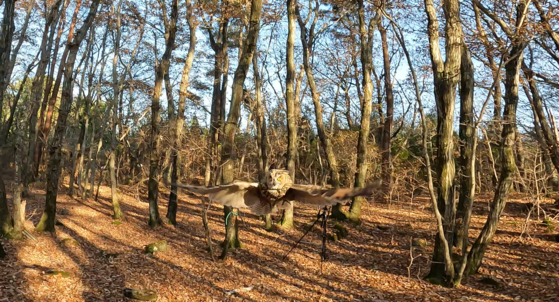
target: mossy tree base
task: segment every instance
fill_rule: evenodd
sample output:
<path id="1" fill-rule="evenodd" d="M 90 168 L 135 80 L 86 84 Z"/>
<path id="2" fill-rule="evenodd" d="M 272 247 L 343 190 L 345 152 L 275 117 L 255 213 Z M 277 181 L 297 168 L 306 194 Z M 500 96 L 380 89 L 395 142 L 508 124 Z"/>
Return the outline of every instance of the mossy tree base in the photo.
<path id="1" fill-rule="evenodd" d="M 115 220 L 122 220 L 124 217 L 123 212 L 121 210 L 120 205 L 116 204 L 118 205 L 114 205 L 114 213 L 112 218 Z"/>
<path id="2" fill-rule="evenodd" d="M 332 207 L 332 211 L 329 217 L 339 221 L 344 221 L 348 220 L 349 216 L 347 212 L 343 210 L 343 206 L 342 204 L 338 204 Z"/>
<path id="3" fill-rule="evenodd" d="M 279 222 L 278 221 L 278 226 L 279 226 L 284 229 L 290 229 L 294 227 L 293 216 L 293 205 L 291 201 L 289 208 L 288 206 L 288 208 L 284 210 L 283 214 Z"/>
<path id="4" fill-rule="evenodd" d="M 349 211 L 349 213 L 347 213 L 347 218 L 351 221 L 356 225 L 360 225 L 361 224 L 360 217 L 362 205 L 366 203 L 366 199 L 362 197 L 355 197 L 352 202 Z"/>
<path id="5" fill-rule="evenodd" d="M 55 232 L 55 225 L 56 223 L 54 217 L 50 218 L 48 214 L 44 212 L 39 222 L 35 228 L 36 233 L 37 232 Z"/>
<path id="6" fill-rule="evenodd" d="M 219 259 L 226 259 L 228 251 L 231 250 L 242 248 L 243 246 L 238 236 L 238 210 L 227 206 L 224 209 L 225 226 L 226 230 L 225 239 L 222 245 L 223 250 L 221 255 Z"/>
<path id="7" fill-rule="evenodd" d="M 270 214 L 268 214 L 264 216 L 265 224 L 265 230 L 269 232 L 273 231 L 273 222 L 272 218 Z"/>

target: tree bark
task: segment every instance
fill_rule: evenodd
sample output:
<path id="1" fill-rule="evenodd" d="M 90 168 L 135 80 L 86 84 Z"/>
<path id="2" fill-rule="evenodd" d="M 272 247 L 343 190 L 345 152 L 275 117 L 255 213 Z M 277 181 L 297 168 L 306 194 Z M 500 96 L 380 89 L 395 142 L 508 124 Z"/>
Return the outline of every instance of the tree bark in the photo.
<path id="1" fill-rule="evenodd" d="M 453 263 L 449 261 L 448 253 L 453 244 L 454 223 L 455 215 L 454 188 L 455 166 L 454 161 L 453 124 L 456 90 L 460 76 L 460 71 L 462 52 L 462 29 L 460 21 L 460 5 L 458 0 L 444 0 L 442 6 L 445 17 L 445 48 L 446 60 L 443 61 L 439 43 L 439 25 L 435 8 L 432 0 L 425 0 L 425 7 L 428 20 L 428 28 L 430 51 L 434 77 L 434 91 L 437 108 L 437 157 L 435 163 L 438 176 L 438 188 L 437 205 L 439 212 L 443 214 L 443 226 L 444 236 L 438 234 L 435 239 L 435 248 L 430 271 L 426 279 L 433 283 L 444 284 L 451 284 L 454 278 L 454 270 Z M 443 236 L 446 240 L 442 241 Z"/>
<path id="2" fill-rule="evenodd" d="M 459 133 L 460 143 L 459 172 L 460 190 L 459 201 L 456 214 L 456 221 L 453 244 L 460 249 L 467 247 L 468 231 L 475 190 L 475 156 L 474 121 L 473 103 L 474 91 L 474 67 L 467 47 L 463 44 L 462 53 L 460 85 L 460 120 Z"/>
<path id="3" fill-rule="evenodd" d="M 27 191 L 29 182 L 33 180 L 36 169 L 34 166 L 35 162 L 35 156 L 37 137 L 39 130 L 39 125 L 37 121 L 39 109 L 41 105 L 41 99 L 43 92 L 43 88 L 45 72 L 49 61 L 49 55 L 51 51 L 57 22 L 59 17 L 59 9 L 63 0 L 59 0 L 51 7 L 46 19 L 40 49 L 41 55 L 33 81 L 31 90 L 30 103 L 30 110 L 31 114 L 29 120 L 29 141 L 27 158 L 23 173 L 24 191 Z"/>
<path id="4" fill-rule="evenodd" d="M 225 102 L 222 91 L 222 76 L 227 72 L 226 63 L 228 60 L 228 19 L 224 18 L 219 25 L 219 30 L 217 34 L 217 42 L 210 29 L 208 30 L 211 46 L 215 53 L 214 60 L 214 78 L 212 98 L 211 113 L 210 134 L 208 146 L 208 156 L 205 175 L 205 186 L 216 185 L 219 180 L 217 176 L 219 168 L 219 149 L 218 145 L 219 137 L 222 133 L 223 119 L 224 113 L 222 109 Z"/>
<path id="5" fill-rule="evenodd" d="M 26 9 L 26 16 L 23 22 L 22 28 L 20 29 L 18 42 L 17 43 L 11 54 L 11 58 L 8 67 L 6 77 L 6 81 L 10 82 L 12 73 L 16 63 L 17 57 L 22 46 L 26 38 L 28 38 L 26 35 L 29 24 L 30 18 L 34 7 L 36 3 L 30 0 Z"/>
<path id="6" fill-rule="evenodd" d="M 473 0 L 475 5 L 479 7 L 484 13 L 496 21 L 512 42 L 512 47 L 509 53 L 508 59 L 505 65 L 505 106 L 503 119 L 502 136 L 500 149 L 501 161 L 501 173 L 488 218 L 480 234 L 469 252 L 465 274 L 468 275 L 476 273 L 481 265 L 484 254 L 491 242 L 492 238 L 496 231 L 498 222 L 506 204 L 507 199 L 512 186 L 514 177 L 517 170 L 514 153 L 515 142 L 516 116 L 518 101 L 519 74 L 523 58 L 523 52 L 528 43 L 523 35 L 518 32 L 512 32 L 508 26 L 500 19 L 494 15 L 488 12 L 486 8 L 477 0 Z M 522 0 L 516 6 L 516 28 L 522 25 L 527 10 L 528 0 Z"/>
<path id="7" fill-rule="evenodd" d="M 85 100 L 83 108 L 83 113 L 80 113 L 81 103 L 82 98 L 84 98 L 82 93 L 83 89 L 83 86 L 88 69 L 89 59 L 88 57 L 92 56 L 91 51 L 94 42 L 95 28 L 90 31 L 90 37 L 87 44 L 86 51 L 82 56 L 85 61 L 85 66 L 82 73 L 82 82 L 80 85 L 78 96 L 78 101 L 76 105 L 76 115 L 79 115 L 79 126 L 80 124 L 79 138 L 75 143 L 73 148 L 71 161 L 72 167 L 70 175 L 68 195 L 73 197 L 74 188 L 74 184 L 76 180 L 76 174 L 81 157 L 81 149 L 85 148 L 84 142 L 87 132 L 87 126 L 85 123 L 86 116 L 89 112 L 90 103 L 91 99 L 89 97 L 90 93 L 88 92 L 88 97 L 85 97 Z M 88 91 L 93 87 L 89 86 Z"/>
<path id="8" fill-rule="evenodd" d="M 505 110 L 503 118 L 501 152 L 501 173 L 488 218 L 480 234 L 472 247 L 468 256 L 468 261 L 466 269 L 466 275 L 475 274 L 481 265 L 484 254 L 496 231 L 498 222 L 501 214 L 504 209 L 508 195 L 512 187 L 514 177 L 517 170 L 514 153 L 516 120 L 516 113 L 518 102 L 518 95 L 519 73 L 522 60 L 523 51 L 526 45 L 525 41 L 514 41 L 519 44 L 514 45 L 509 55 L 509 61 L 505 66 L 506 74 L 505 91 Z"/>
<path id="9" fill-rule="evenodd" d="M 526 176 L 524 156 L 523 146 L 522 139 L 518 131 L 518 127 L 515 127 L 515 147 L 514 152 L 516 164 L 519 174 L 521 181 L 517 182 L 517 184 L 519 192 L 524 193 L 526 192 L 526 188 L 523 182 L 526 180 Z"/>
<path id="10" fill-rule="evenodd" d="M 58 190 L 58 183 L 61 172 L 61 152 L 67 118 L 70 112 L 73 99 L 72 93 L 73 83 L 73 71 L 76 58 L 81 43 L 85 37 L 95 18 L 98 8 L 100 0 L 93 0 L 87 17 L 73 39 L 67 46 L 68 54 L 68 58 L 61 67 L 64 71 L 64 81 L 57 123 L 52 142 L 50 144 L 50 160 L 48 164 L 47 190 L 46 195 L 45 208 L 40 221 L 36 227 L 35 231 L 42 231 L 55 232 L 56 201 Z"/>
<path id="11" fill-rule="evenodd" d="M 179 158 L 179 152 L 182 146 L 181 141 L 182 130 L 184 125 L 184 119 L 186 99 L 188 92 L 190 71 L 193 63 L 196 44 L 196 25 L 193 14 L 191 0 L 186 0 L 187 10 L 187 20 L 190 34 L 189 47 L 188 53 L 184 64 L 179 92 L 179 97 L 178 112 L 176 118 L 176 126 L 173 139 L 174 139 L 173 145 L 174 144 L 171 157 L 172 162 L 171 183 L 177 183 L 178 179 L 178 174 L 179 168 L 178 164 Z M 176 216 L 178 204 L 177 201 L 177 186 L 171 186 L 171 192 L 169 200 L 168 209 L 166 217 L 172 225 L 177 225 Z"/>
<path id="12" fill-rule="evenodd" d="M 111 125 L 112 125 L 111 134 L 111 138 L 109 154 L 109 170 L 111 185 L 111 196 L 113 208 L 113 219 L 121 220 L 124 216 L 120 206 L 117 187 L 117 179 L 115 163 L 116 161 L 116 151 L 118 144 L 117 135 L 118 115 L 118 111 L 120 91 L 120 85 L 118 75 L 118 62 L 120 54 L 121 26 L 121 15 L 120 11 L 122 3 L 122 0 L 118 2 L 116 9 L 113 5 L 113 13 L 116 17 L 115 31 L 114 36 L 114 50 L 112 75 L 113 97 Z"/>
<path id="13" fill-rule="evenodd" d="M 243 42 L 242 55 L 239 59 L 238 66 L 233 81 L 232 97 L 231 104 L 224 131 L 224 140 L 222 152 L 222 163 L 223 168 L 222 177 L 222 183 L 227 184 L 233 182 L 234 178 L 234 163 L 236 160 L 236 153 L 234 149 L 234 141 L 240 115 L 240 106 L 244 98 L 243 92 L 244 82 L 252 60 L 252 57 L 256 49 L 260 27 L 260 21 L 262 6 L 262 0 L 251 0 L 251 7 L 250 20 L 246 40 Z M 237 248 L 241 246 L 238 236 L 238 228 L 236 216 L 233 223 L 229 222 L 226 226 L 226 236 L 221 257 L 226 258 L 228 249 Z M 231 207 L 224 207 L 225 220 L 232 212 Z"/>
<path id="14" fill-rule="evenodd" d="M 320 100 L 320 94 L 316 85 L 310 61 L 313 55 L 312 51 L 315 34 L 314 29 L 319 17 L 318 6 L 314 7 L 314 17 L 311 25 L 311 29 L 307 30 L 306 25 L 301 16 L 299 10 L 296 5 L 296 13 L 301 33 L 301 40 L 303 48 L 303 65 L 307 78 L 307 82 L 310 89 L 314 106 L 316 125 L 319 138 L 321 143 L 324 147 L 330 171 L 331 183 L 337 189 L 340 185 L 340 184 L 337 160 L 330 140 L 325 130 L 323 119 L 323 109 Z"/>
<path id="15" fill-rule="evenodd" d="M 170 61 L 175 41 L 176 36 L 178 13 L 178 0 L 173 0 L 172 5 L 171 18 L 169 23 L 165 27 L 165 32 L 167 36 L 165 51 L 156 70 L 154 91 L 152 98 L 152 115 L 150 141 L 150 167 L 148 187 L 149 217 L 149 226 L 154 227 L 161 224 L 161 220 L 158 208 L 158 196 L 159 190 L 157 177 L 159 169 L 159 128 L 160 118 L 159 114 L 160 104 L 160 99 L 164 77 L 165 73 L 169 70 Z M 167 11 L 163 9 L 164 14 Z"/>
<path id="16" fill-rule="evenodd" d="M 268 150 L 266 122 L 264 118 L 264 109 L 262 103 L 261 88 L 262 90 L 261 78 L 258 63 L 258 55 L 253 55 L 253 67 L 255 90 L 255 103 L 252 107 L 256 112 L 253 114 L 256 126 L 256 140 L 258 148 L 258 178 L 259 182 L 263 182 L 268 171 L 268 162 L 267 158 Z M 265 222 L 265 228 L 268 232 L 272 230 L 272 223 L 271 213 L 264 216 Z"/>
<path id="17" fill-rule="evenodd" d="M 37 144 L 35 154 L 35 172 L 38 176 L 38 170 L 43 154 L 43 150 L 47 144 L 52 123 L 55 105 L 58 98 L 58 93 L 64 72 L 65 71 L 63 67 L 68 58 L 69 50 L 69 46 L 74 37 L 74 31 L 78 18 L 78 14 L 83 0 L 77 0 L 75 9 L 69 29 L 67 40 L 67 45 L 63 52 L 60 62 L 60 66 L 53 86 L 52 79 L 53 81 L 52 75 L 54 72 L 54 67 L 56 64 L 57 53 L 58 47 L 55 47 L 54 55 L 51 64 L 51 72 L 45 89 L 42 106 L 41 107 L 40 132 L 37 134 L 41 136 L 37 141 Z M 67 3 L 63 9 L 62 22 L 60 26 L 56 44 L 57 45 L 63 30 L 64 30 L 65 19 L 65 15 L 64 13 L 68 4 Z"/>
<path id="18" fill-rule="evenodd" d="M 286 77 L 286 92 L 287 124 L 288 137 L 287 156 L 287 169 L 293 181 L 295 181 L 295 176 L 296 174 L 295 167 L 297 156 L 297 125 L 296 108 L 294 91 L 295 79 L 294 45 L 295 44 L 296 26 L 296 15 L 295 11 L 297 6 L 297 0 L 288 0 L 287 3 L 288 29 L 288 34 L 286 46 L 286 66 L 287 70 Z M 293 227 L 293 204 L 291 201 L 288 208 L 284 210 L 279 225 L 286 229 Z"/>
<path id="19" fill-rule="evenodd" d="M 15 12 L 14 14 L 15 6 L 15 0 L 6 0 L 4 5 L 4 9 L 3 18 L 1 25 L 0 38 L 0 117 L 3 116 L 2 111 L 5 92 L 9 84 L 9 78 L 6 78 L 10 72 L 8 69 L 10 60 L 10 56 L 12 48 L 12 42 L 15 25 L 14 24 Z"/>
<path id="20" fill-rule="evenodd" d="M 12 104 L 10 108 L 10 113 L 8 119 L 5 123 L 2 128 L 2 132 L 0 134 L 0 146 L 4 145 L 7 141 L 9 134 L 10 130 L 12 127 L 16 111 L 16 109 L 20 99 L 29 75 L 34 66 L 37 59 L 37 55 L 34 60 L 29 64 L 23 78 L 20 83 L 20 86 Z"/>
<path id="21" fill-rule="evenodd" d="M 370 20 L 368 27 L 365 17 L 364 0 L 358 0 L 359 35 L 360 45 L 361 66 L 363 79 L 362 82 L 363 87 L 362 89 L 363 99 L 361 109 L 361 123 L 359 133 L 357 149 L 357 160 L 356 165 L 357 171 L 355 174 L 354 187 L 364 187 L 368 173 L 368 161 L 367 163 L 368 149 L 367 147 L 370 130 L 370 119 L 372 111 L 373 85 L 371 75 L 373 69 L 372 52 L 372 44 L 374 27 L 379 20 L 379 12 L 377 12 L 377 17 Z M 348 218 L 358 224 L 362 206 L 367 200 L 363 197 L 355 197 L 350 206 Z"/>
<path id="22" fill-rule="evenodd" d="M 535 81 L 533 72 L 523 61 L 522 68 L 523 72 L 529 85 L 530 91 L 532 96 L 529 100 L 535 117 L 539 124 L 539 128 L 546 145 L 545 149 L 557 171 L 559 174 L 559 148 L 558 143 L 555 139 L 553 132 L 548 122 L 543 106 L 543 101 Z"/>
<path id="23" fill-rule="evenodd" d="M 386 112 L 381 143 L 382 163 L 382 176 L 385 195 L 389 193 L 391 189 L 392 170 L 391 157 L 391 142 L 393 121 L 394 103 L 394 99 L 390 66 L 390 55 L 388 49 L 388 44 L 386 30 L 382 25 L 382 23 L 379 23 L 379 29 L 381 36 L 383 54 L 384 68 L 384 74 L 386 102 Z"/>
<path id="24" fill-rule="evenodd" d="M 0 176 L 0 237 L 3 236 L 7 235 L 11 231 L 12 225 L 12 224 L 7 203 L 6 192 L 4 181 L 2 176 Z"/>
<path id="25" fill-rule="evenodd" d="M 21 134 L 20 132 L 16 130 L 15 137 L 15 185 L 16 187 L 13 194 L 13 229 L 11 233 L 11 237 L 15 239 L 21 239 L 24 226 L 25 212 L 25 202 L 26 201 L 22 202 L 23 185 L 22 178 L 22 165 L 23 167 L 22 154 L 24 149 Z"/>

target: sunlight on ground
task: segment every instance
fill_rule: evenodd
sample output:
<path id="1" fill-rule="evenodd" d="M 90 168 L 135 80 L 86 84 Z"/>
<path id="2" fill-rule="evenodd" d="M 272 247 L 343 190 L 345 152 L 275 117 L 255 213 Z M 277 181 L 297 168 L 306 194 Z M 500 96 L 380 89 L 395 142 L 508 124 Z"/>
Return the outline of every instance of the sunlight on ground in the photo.
<path id="1" fill-rule="evenodd" d="M 517 197 L 509 204 L 479 276 L 469 278 L 460 289 L 449 289 L 429 284 L 420 279 L 428 272 L 435 225 L 425 199 L 417 198 L 412 202 L 371 203 L 364 208 L 362 225 L 358 226 L 347 224 L 350 236 L 338 242 L 329 242 L 327 260 L 323 263 L 321 275 L 320 251 L 322 238 L 319 226 L 315 227 L 297 248 L 282 262 L 282 258 L 314 220 L 316 209 L 296 205 L 296 230 L 267 232 L 263 228 L 264 222 L 252 215 L 243 212 L 240 227 L 244 249 L 232 252 L 230 259 L 213 263 L 208 252 L 201 220 L 199 199 L 181 194 L 176 228 L 165 226 L 150 229 L 147 224 L 148 205 L 142 193 L 140 201 L 135 187 L 121 187 L 120 198 L 126 217 L 122 225 L 114 225 L 111 217 L 110 188 L 101 186 L 99 201 L 68 197 L 64 188 L 58 197 L 58 211 L 68 211 L 56 217 L 64 226 L 58 226 L 56 235 L 34 234 L 38 241 L 5 242 L 9 255 L 0 268 L 0 301 L 124 301 L 123 288 L 144 288 L 158 291 L 159 301 L 281 301 L 376 301 L 499 301 L 556 299 L 559 287 L 558 259 L 559 245 L 548 239 L 551 234 L 534 220 L 524 238 L 520 237 L 526 216 L 516 211 L 526 200 Z M 216 253 L 220 251 L 218 244 L 224 236 L 222 207 L 212 206 L 208 216 Z M 477 236 L 487 213 L 487 201 L 476 202 L 471 236 Z M 143 246 L 158 240 L 167 240 L 170 250 L 150 256 L 143 253 Z M 37 188 L 28 203 L 28 212 L 41 213 L 45 193 Z M 412 257 L 417 257 L 410 266 L 410 243 L 412 238 L 426 238 L 427 249 L 412 247 Z M 160 214 L 165 217 L 168 191 L 161 195 Z M 485 285 L 478 281 L 487 275 L 499 282 L 499 286 Z M 47 274 L 47 270 L 59 270 L 71 274 L 67 278 Z M 228 296 L 227 291 L 245 288 L 251 288 Z M 41 215 L 36 214 L 31 219 L 35 224 Z M 33 229 L 29 221 L 26 229 Z"/>

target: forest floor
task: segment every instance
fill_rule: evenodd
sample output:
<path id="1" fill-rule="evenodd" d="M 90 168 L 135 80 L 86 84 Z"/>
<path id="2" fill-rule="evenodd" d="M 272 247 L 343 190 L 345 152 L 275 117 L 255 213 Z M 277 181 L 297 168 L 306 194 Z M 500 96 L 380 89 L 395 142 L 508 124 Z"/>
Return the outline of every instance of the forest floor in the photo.
<path id="1" fill-rule="evenodd" d="M 113 225 L 109 186 L 101 186 L 98 201 L 67 197 L 67 185 L 59 190 L 57 218 L 62 224 L 54 235 L 33 233 L 33 226 L 40 218 L 45 197 L 44 184 L 36 183 L 27 202 L 27 228 L 37 240 L 10 241 L 1 239 L 9 256 L 0 261 L 0 301 L 130 301 L 123 296 L 123 288 L 153 289 L 158 292 L 158 301 L 559 301 L 559 244 L 554 241 L 556 232 L 551 224 L 543 225 L 535 212 L 527 223 L 524 209 L 530 198 L 514 193 L 506 208 L 493 241 L 486 255 L 480 274 L 466 279 L 461 287 L 452 289 L 431 284 L 421 279 L 428 273 L 435 228 L 434 219 L 425 197 L 390 202 L 371 202 L 364 206 L 361 226 L 345 223 L 350 236 L 336 242 L 328 241 L 327 260 L 321 266 L 320 255 L 322 235 L 318 224 L 284 262 L 283 257 L 315 219 L 318 209 L 295 205 L 295 229 L 267 232 L 263 227 L 265 222 L 243 210 L 240 225 L 240 236 L 245 248 L 231 252 L 228 260 L 212 262 L 207 247 L 201 216 L 201 201 L 197 197 L 180 193 L 177 227 L 166 225 L 151 229 L 147 224 L 148 205 L 146 187 L 120 186 L 120 202 L 126 217 L 121 225 Z M 475 204 L 471 241 L 478 234 L 486 217 L 489 195 L 480 195 Z M 220 242 L 224 236 L 222 207 L 212 206 L 208 215 L 214 243 Z M 169 250 L 153 255 L 143 253 L 144 246 L 159 240 L 167 240 Z M 159 212 L 165 217 L 169 190 L 164 187 L 160 197 Z M 426 239 L 426 248 L 409 246 L 413 238 Z M 69 277 L 46 275 L 47 270 L 60 270 L 70 273 Z M 543 200 L 542 207 L 550 212 L 553 200 Z M 222 250 L 215 243 L 214 249 L 216 256 Z M 329 220 L 329 232 L 333 231 L 334 221 Z M 8 181 L 7 188 L 10 193 L 13 186 Z M 494 284 L 485 284 L 490 277 Z"/>

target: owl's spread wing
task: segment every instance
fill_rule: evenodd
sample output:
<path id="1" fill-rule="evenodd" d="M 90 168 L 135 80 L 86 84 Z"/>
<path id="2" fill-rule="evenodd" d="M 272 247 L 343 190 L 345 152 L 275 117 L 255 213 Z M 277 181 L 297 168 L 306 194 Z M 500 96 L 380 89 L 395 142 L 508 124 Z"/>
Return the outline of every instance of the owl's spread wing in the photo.
<path id="1" fill-rule="evenodd" d="M 212 186 L 199 186 L 185 185 L 177 183 L 171 184 L 183 189 L 185 189 L 194 193 L 201 194 L 209 194 L 214 193 L 232 188 L 236 188 L 240 190 L 246 189 L 252 187 L 258 187 L 258 183 L 242 182 L 235 182 L 226 185 Z"/>
<path id="2" fill-rule="evenodd" d="M 230 184 L 210 187 L 202 186 L 195 186 L 176 184 L 176 186 L 198 194 L 208 194 L 210 201 L 218 203 L 227 206 L 238 208 L 250 207 L 259 201 L 258 190 L 258 183 L 240 182 L 235 182 Z"/>
<path id="3" fill-rule="evenodd" d="M 293 187 L 289 189 L 283 199 L 291 201 L 296 201 L 300 203 L 317 206 L 331 206 L 340 203 L 357 196 L 366 196 L 370 195 L 381 185 L 381 181 L 377 180 L 371 185 L 361 188 L 356 188 L 322 189 L 315 189 L 308 191 Z"/>

